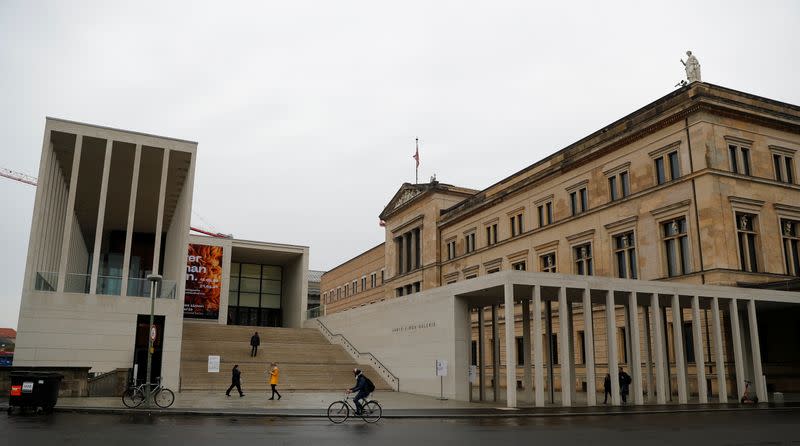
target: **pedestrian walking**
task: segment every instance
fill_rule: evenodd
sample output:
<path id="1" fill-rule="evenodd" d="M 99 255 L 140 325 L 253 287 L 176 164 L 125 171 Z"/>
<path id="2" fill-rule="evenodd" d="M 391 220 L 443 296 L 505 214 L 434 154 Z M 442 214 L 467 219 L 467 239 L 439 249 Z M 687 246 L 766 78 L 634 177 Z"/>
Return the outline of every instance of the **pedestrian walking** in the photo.
<path id="1" fill-rule="evenodd" d="M 257 332 L 255 332 L 250 341 L 251 348 L 251 352 L 250 356 L 252 357 L 256 357 L 257 355 L 258 346 L 260 345 L 260 338 Z"/>
<path id="2" fill-rule="evenodd" d="M 611 394 L 611 380 L 610 373 L 607 373 L 604 380 L 604 404 L 607 404 L 608 400 L 608 398 Z"/>
<path id="3" fill-rule="evenodd" d="M 623 403 L 627 403 L 627 396 L 629 392 L 629 388 L 632 381 L 631 377 L 624 371 L 622 367 L 619 367 L 619 381 L 621 397 Z"/>
<path id="4" fill-rule="evenodd" d="M 276 394 L 279 401 L 281 398 L 281 394 L 277 391 L 276 387 L 278 383 L 279 377 L 279 370 L 276 363 L 274 361 L 271 365 L 269 372 L 270 374 L 270 383 L 272 392 L 272 396 L 268 400 L 274 400 Z"/>
<path id="5" fill-rule="evenodd" d="M 241 388 L 241 373 L 239 369 L 238 368 L 238 364 L 233 366 L 232 373 L 232 382 L 226 392 L 226 397 L 230 397 L 231 390 L 235 387 L 238 390 L 240 398 L 241 397 L 245 396 Z"/>

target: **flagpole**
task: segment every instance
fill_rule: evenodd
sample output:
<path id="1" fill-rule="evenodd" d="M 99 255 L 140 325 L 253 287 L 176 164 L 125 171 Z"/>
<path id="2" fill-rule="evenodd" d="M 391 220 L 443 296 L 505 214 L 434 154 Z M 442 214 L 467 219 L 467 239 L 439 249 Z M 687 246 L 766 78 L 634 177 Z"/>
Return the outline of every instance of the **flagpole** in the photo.
<path id="1" fill-rule="evenodd" d="M 418 138 L 416 138 L 416 159 L 415 178 L 415 184 L 419 184 L 418 181 L 418 173 L 419 159 L 419 155 Z"/>

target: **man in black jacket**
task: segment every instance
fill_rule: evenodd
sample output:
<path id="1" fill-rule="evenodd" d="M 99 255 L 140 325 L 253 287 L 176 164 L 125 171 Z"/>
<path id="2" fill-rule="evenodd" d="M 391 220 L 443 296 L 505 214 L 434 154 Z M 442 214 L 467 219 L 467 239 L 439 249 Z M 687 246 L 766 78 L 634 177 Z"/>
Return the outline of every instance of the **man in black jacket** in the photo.
<path id="1" fill-rule="evenodd" d="M 260 344 L 260 338 L 257 332 L 255 332 L 250 341 L 251 348 L 251 352 L 250 356 L 253 357 L 257 356 L 257 351 L 258 347 Z"/>
<path id="2" fill-rule="evenodd" d="M 363 407 L 361 401 L 366 399 L 370 392 L 367 386 L 367 380 L 360 369 L 356 368 L 353 372 L 356 378 L 356 385 L 353 387 L 347 390 L 347 393 L 358 392 L 353 400 L 356 406 L 356 415 L 360 415 L 362 411 Z"/>
<path id="3" fill-rule="evenodd" d="M 233 366 L 232 373 L 232 382 L 229 388 L 227 389 L 226 394 L 227 397 L 230 397 L 230 392 L 235 386 L 238 391 L 240 396 L 241 397 L 245 396 L 241 389 L 241 373 L 238 368 L 238 364 Z"/>

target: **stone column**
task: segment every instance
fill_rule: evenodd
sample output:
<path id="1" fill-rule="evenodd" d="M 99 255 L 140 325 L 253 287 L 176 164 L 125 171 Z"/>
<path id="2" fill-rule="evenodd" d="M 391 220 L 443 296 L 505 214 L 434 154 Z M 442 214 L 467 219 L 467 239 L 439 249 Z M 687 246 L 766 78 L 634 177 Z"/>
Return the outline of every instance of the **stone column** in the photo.
<path id="1" fill-rule="evenodd" d="M 485 355 L 485 320 L 484 307 L 478 307 L 478 356 L 479 360 L 478 364 L 479 382 L 479 401 L 485 401 L 485 364 L 486 360 Z"/>
<path id="2" fill-rule="evenodd" d="M 722 333 L 719 303 L 719 298 L 713 296 L 712 301 L 712 316 L 713 334 L 715 358 L 717 373 L 719 403 L 728 403 L 726 374 L 724 358 Z"/>
<path id="3" fill-rule="evenodd" d="M 729 306 L 732 342 L 733 346 L 736 378 L 738 394 L 737 400 L 741 399 L 744 395 L 745 382 L 745 377 L 741 335 L 741 329 L 738 312 L 738 306 L 737 299 L 731 299 Z"/>
<path id="4" fill-rule="evenodd" d="M 591 298 L 591 290 L 587 287 L 583 292 L 584 329 L 584 339 L 586 356 L 585 361 L 587 385 L 587 406 L 595 406 L 597 402 L 596 385 L 596 377 L 594 351 L 593 326 L 593 316 Z"/>
<path id="5" fill-rule="evenodd" d="M 629 300 L 628 304 L 629 314 L 630 337 L 631 343 L 630 348 L 631 354 L 629 361 L 632 373 L 633 387 L 632 391 L 635 405 L 641 405 L 645 402 L 643 400 L 642 375 L 641 371 L 640 338 L 638 316 L 638 308 L 636 292 L 629 293 Z"/>
<path id="6" fill-rule="evenodd" d="M 97 218 L 93 253 L 92 254 L 92 266 L 90 278 L 90 294 L 96 294 L 97 290 L 100 261 L 106 204 L 107 204 L 108 181 L 109 175 L 113 142 L 110 138 L 107 140 L 102 174 Z"/>
<path id="7" fill-rule="evenodd" d="M 493 386 L 492 384 L 493 392 L 493 401 L 498 401 L 499 387 L 500 352 L 499 351 L 499 330 L 498 326 L 499 324 L 497 311 L 499 307 L 496 305 L 491 305 L 492 327 L 492 368 Z"/>
<path id="8" fill-rule="evenodd" d="M 665 377 L 665 361 L 666 363 L 665 353 L 663 348 L 665 335 L 664 330 L 663 323 L 662 311 L 660 307 L 658 294 L 654 293 L 651 297 L 651 310 L 653 322 L 655 337 L 654 349 L 656 361 L 656 391 L 658 404 L 666 404 L 667 398 L 667 389 Z"/>
<path id="9" fill-rule="evenodd" d="M 548 388 L 551 404 L 555 404 L 554 365 L 554 357 L 555 349 L 552 340 L 553 329 L 552 318 L 552 306 L 550 301 L 545 301 L 546 342 L 548 355 Z"/>
<path id="10" fill-rule="evenodd" d="M 699 401 L 702 405 L 708 402 L 707 393 L 707 387 L 705 371 L 705 363 L 699 305 L 699 296 L 692 296 L 692 317 L 693 339 L 695 357 L 695 361 L 697 372 L 697 384 Z"/>
<path id="11" fill-rule="evenodd" d="M 574 315 L 573 306 L 572 302 L 567 301 L 568 320 L 569 324 L 568 330 L 569 336 L 569 350 L 570 354 L 569 358 L 570 366 L 570 378 L 571 398 L 572 402 L 577 401 L 576 375 L 575 344 Z"/>
<path id="12" fill-rule="evenodd" d="M 523 380 L 525 391 L 526 402 L 533 403 L 533 380 L 531 362 L 531 346 L 530 301 L 529 297 L 522 300 L 522 314 L 523 336 L 523 361 L 524 365 Z"/>
<path id="13" fill-rule="evenodd" d="M 608 351 L 608 365 L 611 383 L 612 401 L 612 405 L 620 405 L 620 391 L 618 365 L 618 356 L 616 340 L 616 318 L 615 309 L 614 290 L 612 289 L 607 291 L 606 302 L 606 316 Z"/>
<path id="14" fill-rule="evenodd" d="M 533 311 L 533 332 L 532 336 L 534 356 L 534 394 L 535 406 L 540 407 L 544 407 L 544 384 L 543 361 L 542 323 L 541 286 L 534 286 Z"/>
<path id="15" fill-rule="evenodd" d="M 417 239 L 417 234 L 415 230 L 411 230 L 413 231 L 409 231 L 409 238 L 410 248 L 411 254 L 409 259 L 411 264 L 410 270 L 415 270 L 420 266 L 416 263 Z"/>
<path id="16" fill-rule="evenodd" d="M 65 291 L 65 283 L 67 279 L 67 264 L 70 252 L 73 220 L 75 220 L 75 203 L 80 164 L 82 149 L 83 135 L 78 134 L 76 137 L 75 147 L 73 155 L 67 204 L 65 215 L 64 230 L 62 241 L 61 255 L 59 264 L 58 277 L 57 292 L 62 293 Z"/>
<path id="17" fill-rule="evenodd" d="M 559 336 L 561 375 L 561 392 L 562 406 L 571 406 L 572 402 L 572 386 L 575 384 L 571 382 L 571 362 L 570 339 L 569 318 L 565 287 L 560 287 L 558 292 L 559 324 Z"/>
<path id="18" fill-rule="evenodd" d="M 166 197 L 166 188 L 170 155 L 170 150 L 166 149 L 164 152 L 162 163 L 161 182 L 159 192 L 158 209 L 155 234 L 155 238 L 153 262 L 153 274 L 160 274 L 161 270 L 160 261 L 160 257 L 162 238 L 164 210 L 164 204 Z"/>
<path id="19" fill-rule="evenodd" d="M 753 374 L 752 381 L 758 398 L 760 402 L 768 402 L 768 396 L 764 380 L 761 358 L 759 336 L 757 322 L 757 317 L 755 303 L 754 299 L 748 299 L 748 309 L 750 340 L 751 344 L 753 363 Z"/>
<path id="20" fill-rule="evenodd" d="M 680 404 L 688 404 L 688 397 L 686 377 L 686 367 L 683 346 L 684 342 L 683 338 L 681 321 L 682 321 L 679 297 L 677 294 L 672 294 L 672 301 L 673 337 L 673 343 L 676 366 L 676 377 L 678 389 L 678 398 Z"/>
<path id="21" fill-rule="evenodd" d="M 653 355 L 651 346 L 652 342 L 649 306 L 642 306 L 643 314 L 645 337 L 645 362 L 647 373 L 647 388 L 648 402 L 652 402 L 654 399 L 655 381 L 653 369 Z"/>
<path id="22" fill-rule="evenodd" d="M 138 193 L 138 186 L 142 148 L 141 144 L 136 144 L 129 202 L 124 253 L 123 258 L 123 262 L 121 292 L 121 296 L 127 296 L 130 267 L 129 269 L 132 245 L 132 235 L 134 227 L 136 204 Z"/>
<path id="23" fill-rule="evenodd" d="M 513 285 L 510 281 L 504 284 L 504 308 L 505 330 L 506 364 L 506 400 L 506 406 L 510 408 L 517 408 L 516 373 L 516 366 L 517 362 L 516 355 L 515 319 L 514 314 L 514 298 Z"/>

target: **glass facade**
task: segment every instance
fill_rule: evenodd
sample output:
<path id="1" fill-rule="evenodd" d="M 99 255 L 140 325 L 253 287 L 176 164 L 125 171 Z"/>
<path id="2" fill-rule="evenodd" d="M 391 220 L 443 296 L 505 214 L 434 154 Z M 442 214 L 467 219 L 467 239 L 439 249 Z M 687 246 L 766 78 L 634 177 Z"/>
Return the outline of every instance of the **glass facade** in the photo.
<path id="1" fill-rule="evenodd" d="M 273 326 L 278 327 L 282 325 L 281 297 L 282 293 L 282 267 L 276 266 L 231 262 L 231 268 L 229 292 L 228 325 Z"/>

